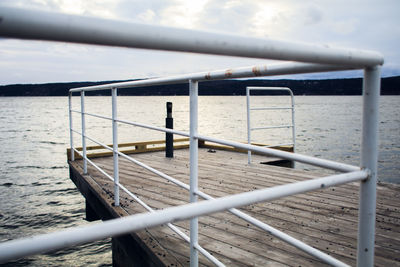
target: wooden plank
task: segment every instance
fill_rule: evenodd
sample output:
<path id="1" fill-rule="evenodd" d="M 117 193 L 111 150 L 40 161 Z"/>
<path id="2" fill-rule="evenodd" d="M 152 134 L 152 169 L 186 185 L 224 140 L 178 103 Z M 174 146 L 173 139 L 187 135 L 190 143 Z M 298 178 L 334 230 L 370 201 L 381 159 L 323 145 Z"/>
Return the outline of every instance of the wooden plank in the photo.
<path id="1" fill-rule="evenodd" d="M 120 151 L 126 154 L 131 154 L 165 150 L 165 144 L 165 140 L 155 140 L 151 141 L 147 141 L 128 143 L 124 143 L 118 144 L 118 147 L 121 148 L 131 147 L 131 149 L 125 149 Z M 94 158 L 111 156 L 113 155 L 112 151 L 107 150 L 102 146 L 96 145 L 98 146 L 87 146 L 86 149 L 88 151 L 96 151 L 91 153 L 87 153 L 87 158 Z M 174 149 L 179 149 L 188 148 L 189 146 L 188 144 L 178 145 L 180 143 L 189 141 L 189 138 L 177 138 L 173 140 L 174 144 Z M 70 159 L 71 149 L 67 147 L 67 155 L 69 161 Z M 74 152 L 75 154 L 75 159 L 83 159 L 78 153 Z M 75 149 L 79 151 L 83 151 L 82 147 L 76 147 Z M 113 144 L 108 144 L 107 147 L 113 147 Z M 163 144 L 164 146 L 159 146 Z"/>
<path id="2" fill-rule="evenodd" d="M 222 151 L 223 150 L 232 152 L 247 153 L 247 150 L 237 148 L 223 145 L 219 145 L 210 143 L 203 142 L 199 147 L 204 148 L 214 149 Z M 289 152 L 293 152 L 293 146 L 275 146 L 277 147 L 272 147 L 270 148 L 275 149 Z M 252 155 L 260 155 L 260 153 L 256 152 L 252 152 Z M 253 143 L 253 145 L 262 146 L 266 146 L 262 144 L 257 144 Z"/>
<path id="3" fill-rule="evenodd" d="M 146 141 L 130 143 L 126 143 L 118 144 L 119 148 L 127 147 L 131 147 L 131 149 L 119 150 L 125 154 L 132 154 L 150 152 L 161 151 L 165 151 L 165 140 L 155 140 L 151 141 Z M 87 153 L 87 158 L 94 158 L 111 156 L 113 155 L 112 151 L 107 150 L 102 146 L 96 145 L 98 146 L 87 146 L 86 149 L 88 151 L 95 151 L 91 153 Z M 223 150 L 230 151 L 234 152 L 247 153 L 245 150 L 227 146 L 223 145 L 217 145 L 210 143 L 206 143 L 205 141 L 199 140 L 199 147 Z M 188 145 L 189 138 L 177 138 L 173 140 L 174 145 L 174 149 L 180 149 L 189 148 L 189 143 Z M 278 146 L 273 149 L 286 151 L 293 152 L 293 146 Z M 67 155 L 69 161 L 70 159 L 71 149 L 67 147 Z M 75 159 L 83 159 L 79 154 L 75 152 Z M 76 147 L 75 149 L 79 151 L 83 151 L 82 147 Z M 264 146 L 266 145 L 255 143 L 253 145 Z M 113 147 L 113 144 L 108 144 L 107 147 Z M 188 143 L 184 144 L 179 145 L 179 143 Z"/>
<path id="4" fill-rule="evenodd" d="M 119 148 L 124 147 L 129 147 L 144 146 L 161 144 L 165 144 L 165 140 L 154 140 L 152 141 L 147 141 L 128 143 L 122 143 L 118 144 L 118 146 Z M 177 138 L 173 140 L 175 144 L 176 143 L 183 142 L 188 142 L 189 140 L 189 138 Z M 102 146 L 87 146 L 86 149 L 89 150 L 93 150 L 104 149 L 104 147 Z M 82 151 L 82 147 L 78 147 L 76 148 L 78 151 Z M 113 144 L 109 144 L 106 146 L 113 147 Z"/>
<path id="5" fill-rule="evenodd" d="M 133 149 L 128 149 L 118 150 L 121 152 L 127 155 L 133 154 L 144 153 L 161 151 L 165 151 L 165 147 L 150 147 L 138 145 Z M 103 151 L 105 152 L 100 152 L 88 153 L 86 156 L 89 158 L 98 158 L 114 156 L 112 151 Z M 187 149 L 189 146 L 189 144 L 186 144 L 182 145 L 174 145 L 174 149 L 176 150 L 183 149 Z M 79 155 L 79 154 L 75 152 L 75 159 L 78 160 L 83 158 Z M 70 149 L 67 149 L 68 159 L 69 161 L 70 159 Z M 98 151 L 99 149 L 95 150 Z"/>

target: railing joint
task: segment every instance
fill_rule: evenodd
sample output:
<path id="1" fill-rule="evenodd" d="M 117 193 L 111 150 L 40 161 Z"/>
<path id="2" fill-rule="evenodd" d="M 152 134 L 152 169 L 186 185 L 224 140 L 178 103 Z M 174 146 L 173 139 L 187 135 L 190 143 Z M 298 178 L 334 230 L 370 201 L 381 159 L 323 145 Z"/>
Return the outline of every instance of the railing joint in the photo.
<path id="1" fill-rule="evenodd" d="M 370 178 L 372 176 L 372 172 L 371 169 L 370 169 L 366 167 L 361 167 L 360 169 L 366 173 L 367 173 L 367 178 L 366 178 L 360 181 L 363 182 L 367 182 Z"/>

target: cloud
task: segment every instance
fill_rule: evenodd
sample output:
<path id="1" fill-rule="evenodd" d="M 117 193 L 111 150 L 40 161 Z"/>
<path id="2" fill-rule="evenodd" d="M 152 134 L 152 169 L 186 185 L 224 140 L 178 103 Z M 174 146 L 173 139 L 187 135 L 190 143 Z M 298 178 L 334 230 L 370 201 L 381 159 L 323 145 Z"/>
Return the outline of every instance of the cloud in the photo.
<path id="1" fill-rule="evenodd" d="M 305 11 L 304 14 L 304 21 L 306 25 L 311 25 L 319 23 L 322 19 L 323 17 L 323 13 L 321 9 L 319 7 L 315 6 L 308 6 Z"/>
<path id="2" fill-rule="evenodd" d="M 344 20 L 332 23 L 332 28 L 336 33 L 344 35 L 349 35 L 353 33 L 358 29 L 359 21 L 359 20 L 352 18 L 350 19 Z"/>
<path id="3" fill-rule="evenodd" d="M 250 19 L 252 17 L 257 6 L 255 1 L 249 1 L 245 0 L 241 1 L 233 1 L 231 0 L 223 1 L 209 1 L 204 7 L 202 11 L 199 15 L 199 21 L 198 28 L 205 30 L 238 34 L 246 34 L 251 26 Z"/>
<path id="4" fill-rule="evenodd" d="M 151 24 L 244 35 L 265 38 L 283 39 L 301 42 L 318 43 L 381 51 L 385 56 L 384 73 L 400 73 L 400 52 L 398 48 L 400 40 L 400 17 L 397 13 L 400 8 L 400 1 L 396 0 L 355 0 L 351 1 L 345 0 L 328 1 L 306 0 L 302 1 L 290 0 L 201 0 L 197 1 L 173 0 L 98 0 L 0 0 L 5 4 L 21 7 L 114 19 Z M 160 76 L 225 68 L 232 68 L 244 65 L 263 64 L 265 60 L 197 55 L 185 53 L 162 52 L 133 49 L 114 48 L 45 42 L 37 42 L 0 39 L 0 83 L 66 81 L 124 79 L 152 76 Z"/>
<path id="5" fill-rule="evenodd" d="M 202 11 L 207 2 L 207 0 L 188 1 L 184 0 L 175 0 L 170 3 L 174 3 L 164 8 L 160 14 L 162 19 L 160 21 L 162 25 L 177 27 L 193 29 L 198 27 L 198 16 Z"/>
<path id="6" fill-rule="evenodd" d="M 30 9 L 36 9 L 46 11 L 58 12 L 68 14 L 82 15 L 99 17 L 104 18 L 117 18 L 114 11 L 115 5 L 118 1 L 108 0 L 42 0 L 2 0 L 1 4 L 12 6 L 25 8 Z"/>
<path id="7" fill-rule="evenodd" d="M 150 23 L 154 22 L 154 19 L 156 15 L 154 11 L 150 9 L 148 9 L 143 12 L 138 14 L 137 16 L 138 20 L 147 23 L 151 24 Z"/>
<path id="8" fill-rule="evenodd" d="M 120 19 L 141 23 L 149 23 L 159 25 L 162 18 L 161 13 L 162 15 L 163 10 L 167 8 L 171 5 L 171 1 L 155 0 L 144 1 L 140 0 L 115 0 L 115 6 L 114 11 L 116 16 Z"/>

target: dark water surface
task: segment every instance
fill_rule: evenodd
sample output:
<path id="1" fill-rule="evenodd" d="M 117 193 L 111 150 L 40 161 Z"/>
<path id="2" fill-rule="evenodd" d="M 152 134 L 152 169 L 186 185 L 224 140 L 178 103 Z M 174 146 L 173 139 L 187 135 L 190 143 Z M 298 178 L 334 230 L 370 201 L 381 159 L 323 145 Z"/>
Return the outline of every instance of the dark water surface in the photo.
<path id="1" fill-rule="evenodd" d="M 0 241 L 59 230 L 68 227 L 89 224 L 84 219 L 84 200 L 69 178 L 65 149 L 69 146 L 67 98 L 62 97 L 19 98 L 0 98 Z M 358 165 L 361 134 L 361 96 L 300 96 L 295 98 L 296 112 L 297 152 L 304 154 L 318 156 Z M 246 122 L 245 97 L 234 96 L 228 97 L 200 97 L 199 108 L 199 133 L 239 141 L 246 141 Z M 400 96 L 385 96 L 381 98 L 380 133 L 379 180 L 400 184 Z M 165 101 L 174 101 L 175 129 L 188 130 L 188 116 L 189 102 L 188 97 L 120 97 L 118 110 L 120 118 L 155 124 L 162 127 L 165 117 Z M 111 266 L 111 251 L 109 239 L 50 254 L 35 256 L 13 262 L 4 266 Z M 127 142 L 163 138 L 163 134 L 122 125 L 119 132 L 119 142 Z M 105 143 L 111 143 L 110 122 L 92 118 L 87 121 L 88 134 Z M 290 141 L 290 133 L 282 130 L 256 131 L 254 137 L 256 141 L 270 144 Z M 289 119 L 289 114 L 259 112 L 252 115 L 254 126 L 259 126 L 283 123 Z M 87 97 L 87 111 L 110 115 L 110 99 L 106 97 Z M 288 97 L 258 97 L 253 100 L 253 106 L 274 105 L 278 104 L 287 105 Z M 74 128 L 80 130 L 78 113 L 74 117 Z M 79 99 L 73 98 L 74 109 L 79 109 Z M 76 135 L 74 139 L 77 146 L 81 145 L 80 139 Z M 297 168 L 316 169 L 311 167 L 298 164 Z"/>

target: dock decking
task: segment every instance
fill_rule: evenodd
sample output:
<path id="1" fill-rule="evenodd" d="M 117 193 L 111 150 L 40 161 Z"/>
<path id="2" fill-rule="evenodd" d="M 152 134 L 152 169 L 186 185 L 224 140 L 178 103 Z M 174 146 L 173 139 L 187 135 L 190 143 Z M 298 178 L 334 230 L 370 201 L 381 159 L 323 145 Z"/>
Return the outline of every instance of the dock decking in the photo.
<path id="1" fill-rule="evenodd" d="M 358 182 L 341 186 L 285 198 L 271 202 L 262 203 L 241 208 L 242 211 L 351 265 L 355 265 L 356 257 L 358 210 Z M 223 212 L 199 218 L 199 244 L 228 266 L 319 266 L 324 265 L 320 261 L 285 243 L 228 212 Z M 265 157 L 253 155 L 253 164 L 248 166 L 246 155 L 242 153 L 202 148 L 199 151 L 199 189 L 213 197 L 217 197 L 315 178 L 321 176 L 314 173 L 293 169 L 267 165 L 258 163 L 267 161 Z M 378 187 L 375 262 L 375 266 L 400 266 L 400 212 L 399 208 L 400 190 L 398 185 L 380 184 Z M 185 190 L 120 157 L 120 182 L 155 210 L 188 203 L 189 193 Z M 154 265 L 177 266 L 187 266 L 189 261 L 189 245 L 167 227 L 156 227 L 136 234 L 146 251 L 154 256 Z M 88 163 L 88 175 L 82 175 L 82 163 L 80 159 L 70 163 L 71 171 L 80 174 L 73 179 L 75 183 L 82 183 L 82 178 L 101 199 L 100 200 L 109 210 L 113 210 L 115 217 L 147 211 L 121 190 L 121 207 L 113 207 L 113 183 Z M 189 149 L 179 149 L 174 151 L 174 158 L 165 158 L 164 151 L 135 154 L 133 157 L 185 183 L 189 184 Z M 112 175 L 113 166 L 112 157 L 99 157 L 91 160 Z M 175 223 L 189 236 L 189 222 Z M 199 266 L 213 266 L 210 262 L 199 254 Z"/>

